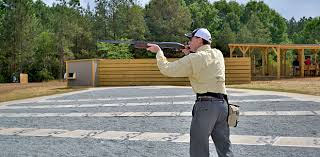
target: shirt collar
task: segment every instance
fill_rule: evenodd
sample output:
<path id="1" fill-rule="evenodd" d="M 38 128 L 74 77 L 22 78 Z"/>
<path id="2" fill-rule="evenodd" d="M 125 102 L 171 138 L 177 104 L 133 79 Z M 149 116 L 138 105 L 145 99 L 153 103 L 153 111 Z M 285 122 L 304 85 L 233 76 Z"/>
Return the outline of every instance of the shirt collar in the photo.
<path id="1" fill-rule="evenodd" d="M 209 44 L 205 44 L 207 45 L 204 45 L 200 47 L 196 50 L 196 52 L 203 51 L 205 51 L 211 49 L 211 46 Z"/>

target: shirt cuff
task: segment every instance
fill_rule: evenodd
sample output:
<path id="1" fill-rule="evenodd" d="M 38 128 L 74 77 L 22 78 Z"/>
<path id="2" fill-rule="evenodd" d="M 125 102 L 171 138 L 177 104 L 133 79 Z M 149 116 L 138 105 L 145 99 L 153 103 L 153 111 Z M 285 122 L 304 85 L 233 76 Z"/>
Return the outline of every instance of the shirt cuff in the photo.
<path id="1" fill-rule="evenodd" d="M 159 50 L 156 55 L 157 60 L 164 61 L 166 61 L 166 57 L 164 55 L 162 50 Z"/>

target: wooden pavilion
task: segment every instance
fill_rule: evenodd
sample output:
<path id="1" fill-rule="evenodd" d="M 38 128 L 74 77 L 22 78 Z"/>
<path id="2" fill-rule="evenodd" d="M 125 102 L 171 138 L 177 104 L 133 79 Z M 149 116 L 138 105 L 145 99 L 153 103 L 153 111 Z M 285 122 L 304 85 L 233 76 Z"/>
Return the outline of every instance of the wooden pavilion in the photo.
<path id="1" fill-rule="evenodd" d="M 262 52 L 262 75 L 265 76 L 265 67 L 268 63 L 268 57 L 267 57 L 270 50 L 274 52 L 277 56 L 277 75 L 277 79 L 280 79 L 281 71 L 283 66 L 281 63 L 287 64 L 286 63 L 286 57 L 285 57 L 288 50 L 298 50 L 298 57 L 299 63 L 300 77 L 304 77 L 305 67 L 304 63 L 305 59 L 305 55 L 304 53 L 306 49 L 308 49 L 312 51 L 315 56 L 315 61 L 317 58 L 317 54 L 320 49 L 320 44 L 282 44 L 278 45 L 274 44 L 228 44 L 230 51 L 230 55 L 231 59 L 233 57 L 233 53 L 237 47 L 241 52 L 243 57 L 248 56 L 250 56 L 250 53 L 255 49 L 260 49 Z"/>

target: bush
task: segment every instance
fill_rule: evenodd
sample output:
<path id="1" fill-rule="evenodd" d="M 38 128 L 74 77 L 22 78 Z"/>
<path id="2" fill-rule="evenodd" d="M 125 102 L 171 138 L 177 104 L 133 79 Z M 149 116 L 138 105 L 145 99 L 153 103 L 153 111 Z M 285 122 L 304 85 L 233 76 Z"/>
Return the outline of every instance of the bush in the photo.
<path id="1" fill-rule="evenodd" d="M 98 42 L 97 45 L 99 53 L 101 54 L 100 57 L 110 59 L 129 59 L 133 58 L 132 52 L 131 54 L 129 51 L 129 45 L 127 44 L 116 44 L 118 45 L 106 43 L 100 42 Z"/>
<path id="2" fill-rule="evenodd" d="M 4 76 L 2 75 L 0 75 L 0 83 L 6 83 L 6 80 Z"/>
<path id="3" fill-rule="evenodd" d="M 37 72 L 36 76 L 37 80 L 42 81 L 44 81 L 53 80 L 54 78 L 50 72 L 46 69 L 44 69 L 42 70 Z"/>

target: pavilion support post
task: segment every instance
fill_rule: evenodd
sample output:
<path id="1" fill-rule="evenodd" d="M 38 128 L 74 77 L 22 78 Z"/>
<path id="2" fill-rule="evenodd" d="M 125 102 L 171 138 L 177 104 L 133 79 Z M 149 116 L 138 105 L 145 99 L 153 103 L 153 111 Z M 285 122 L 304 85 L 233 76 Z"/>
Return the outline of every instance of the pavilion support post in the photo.
<path id="1" fill-rule="evenodd" d="M 314 53 L 315 58 L 314 59 L 316 63 L 317 61 L 317 56 L 318 58 L 317 54 L 317 50 L 315 49 L 312 50 L 313 54 Z M 319 63 L 318 62 L 318 64 L 319 64 Z"/>
<path id="2" fill-rule="evenodd" d="M 287 58 L 286 60 L 287 57 L 286 56 L 287 50 L 285 49 L 283 50 L 284 56 L 284 76 L 287 76 L 287 62 L 286 64 Z"/>
<path id="3" fill-rule="evenodd" d="M 297 70 L 296 73 L 299 73 L 299 76 L 300 74 L 300 68 L 301 70 L 300 62 L 301 64 L 300 59 L 300 54 L 301 54 L 299 49 L 298 48 L 297 53 L 296 59 L 298 60 L 299 64 L 299 72 Z M 294 74 L 296 75 L 292 75 L 294 76 L 298 75 L 297 74 Z"/>
<path id="4" fill-rule="evenodd" d="M 229 46 L 230 52 L 230 58 L 232 58 L 233 57 L 233 53 L 235 49 L 235 47 L 233 46 Z"/>
<path id="5" fill-rule="evenodd" d="M 252 66 L 253 74 L 256 75 L 256 70 L 255 65 L 256 59 L 254 55 L 251 56 L 252 60 Z"/>
<path id="6" fill-rule="evenodd" d="M 242 47 L 238 47 L 241 52 L 243 55 L 244 58 L 245 56 L 244 57 L 245 53 L 242 51 L 244 51 Z"/>
<path id="7" fill-rule="evenodd" d="M 262 53 L 262 58 L 261 56 L 262 60 L 262 76 L 265 76 L 265 71 L 264 73 L 265 68 L 264 67 L 265 63 L 263 62 L 265 62 L 264 55 L 264 50 Z"/>
<path id="8" fill-rule="evenodd" d="M 281 52 L 281 74 L 282 76 L 286 76 L 286 49 L 281 49 L 280 54 Z"/>
<path id="9" fill-rule="evenodd" d="M 283 63 L 283 53 L 281 49 L 280 51 L 280 76 L 283 76 L 283 66 L 284 68 Z"/>
<path id="10" fill-rule="evenodd" d="M 265 76 L 265 72 L 266 58 L 267 53 L 268 49 L 267 48 L 263 48 L 265 49 L 262 49 L 262 76 Z"/>
<path id="11" fill-rule="evenodd" d="M 252 74 L 255 75 L 256 75 L 256 69 L 255 64 L 256 60 L 255 55 L 252 54 L 253 49 L 248 47 L 248 49 L 246 49 L 247 54 L 248 58 L 249 56 L 251 61 L 251 66 Z"/>
<path id="12" fill-rule="evenodd" d="M 281 71 L 280 66 L 281 65 L 280 60 L 280 50 L 278 54 L 277 47 L 271 47 L 271 51 L 272 51 L 276 54 L 277 58 L 276 65 L 275 69 L 273 67 L 273 65 L 271 65 L 270 69 L 269 69 L 271 74 L 274 74 L 274 70 L 275 70 L 276 70 L 276 71 L 275 75 L 277 79 L 281 79 L 279 78 L 278 77 L 278 71 L 282 72 Z"/>
<path id="13" fill-rule="evenodd" d="M 252 53 L 254 49 L 249 47 L 248 46 L 248 50 L 247 50 L 249 54 L 247 55 L 251 57 L 252 55 Z"/>
<path id="14" fill-rule="evenodd" d="M 299 59 L 300 73 L 300 77 L 304 77 L 304 62 L 305 58 L 304 53 L 304 49 L 299 49 L 301 50 L 298 50 L 299 55 Z"/>
<path id="15" fill-rule="evenodd" d="M 245 56 L 245 55 L 249 48 L 247 45 L 247 47 L 243 47 L 239 46 L 239 48 L 243 55 L 244 58 Z"/>
<path id="16" fill-rule="evenodd" d="M 281 67 L 281 59 L 280 61 L 281 53 L 280 55 L 281 51 L 280 53 L 280 47 L 278 47 L 276 48 L 277 60 L 277 79 L 280 79 L 281 70 L 280 65 Z"/>
<path id="17" fill-rule="evenodd" d="M 266 70 L 268 75 L 270 75 L 269 70 L 269 59 L 268 55 L 269 57 L 268 53 L 269 49 L 267 47 L 265 56 L 266 66 Z"/>

